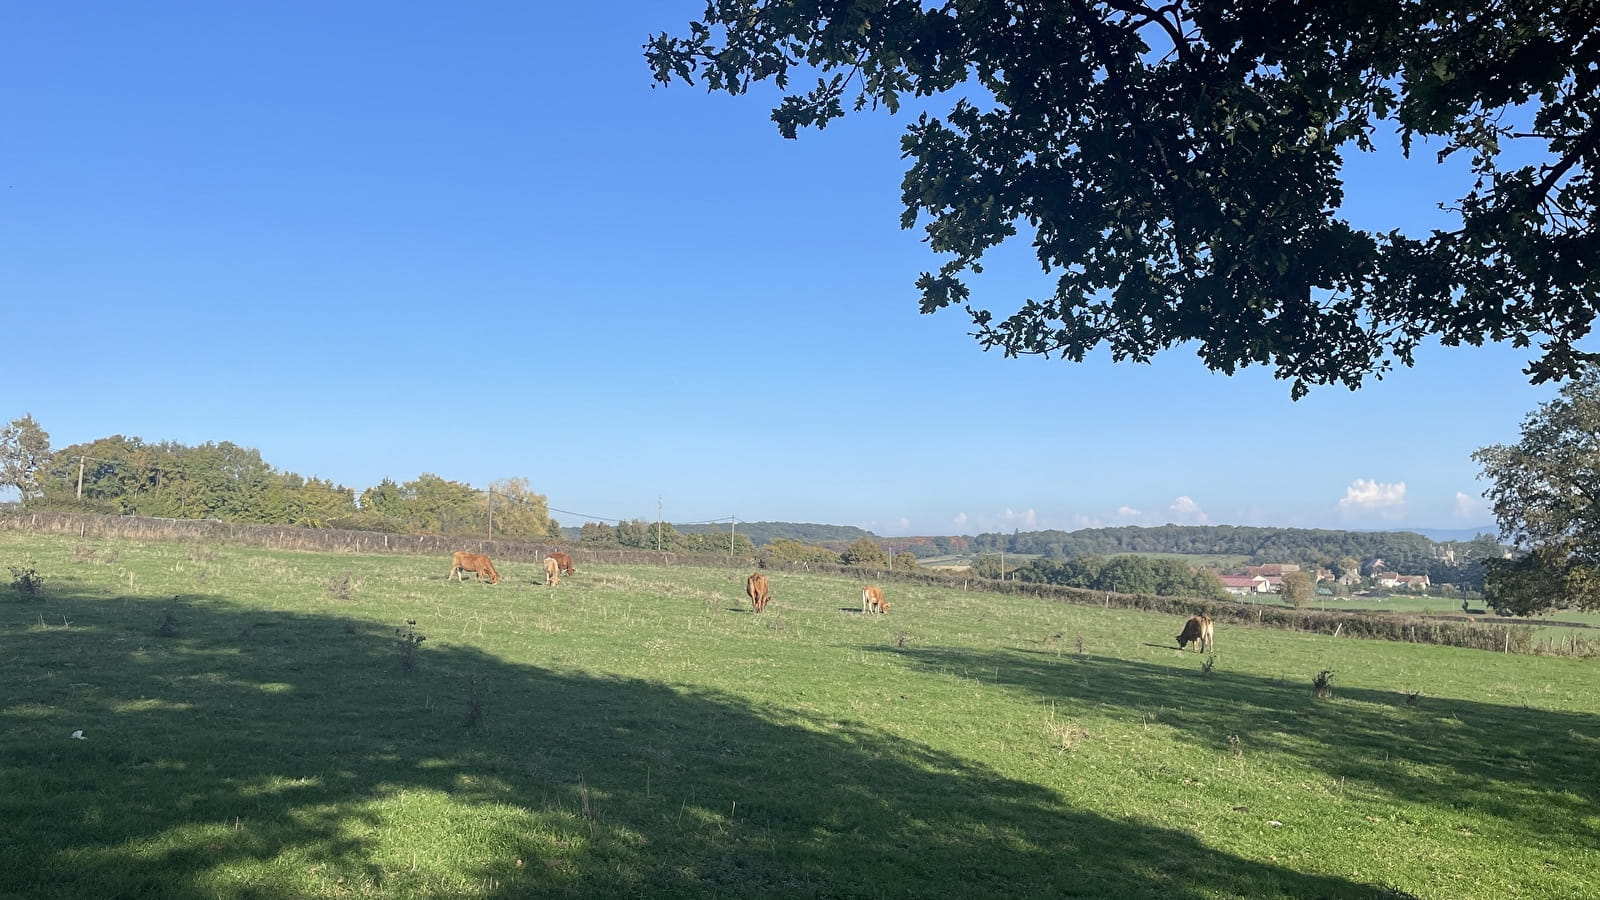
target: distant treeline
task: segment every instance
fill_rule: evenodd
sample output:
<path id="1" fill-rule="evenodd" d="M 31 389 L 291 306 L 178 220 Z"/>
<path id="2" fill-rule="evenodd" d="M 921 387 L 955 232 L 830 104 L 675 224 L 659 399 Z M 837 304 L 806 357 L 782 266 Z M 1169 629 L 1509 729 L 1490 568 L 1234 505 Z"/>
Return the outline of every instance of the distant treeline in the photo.
<path id="1" fill-rule="evenodd" d="M 847 545 L 864 537 L 877 539 L 875 535 L 858 527 L 808 523 L 770 522 L 740 522 L 734 523 L 734 532 L 745 535 L 756 546 L 762 546 L 780 540 L 789 540 L 824 546 Z M 729 522 L 690 525 L 680 524 L 673 527 L 685 534 L 729 534 Z"/>
<path id="2" fill-rule="evenodd" d="M 1180 554 L 1242 556 L 1257 564 L 1290 563 L 1328 568 L 1339 576 L 1347 573 L 1368 574 L 1380 560 L 1385 570 L 1405 574 L 1427 574 L 1434 583 L 1449 583 L 1475 590 L 1482 588 L 1484 558 L 1500 558 L 1506 551 L 1491 534 L 1463 542 L 1436 542 L 1415 532 L 1373 532 L 1218 525 L 1191 526 L 1169 525 L 1154 527 L 1125 526 L 1064 532 L 1055 530 L 1008 534 L 984 533 L 972 539 L 974 552 L 1033 554 L 1060 561 L 1089 556 L 1176 553 Z"/>
<path id="3" fill-rule="evenodd" d="M 402 534 L 455 534 L 512 539 L 542 539 L 559 533 L 559 524 L 550 518 L 545 496 L 533 492 L 524 478 L 495 480 L 485 490 L 425 473 L 402 484 L 389 479 L 361 491 L 314 477 L 309 478 L 268 465 L 257 450 L 226 442 L 190 446 L 175 442 L 148 443 L 136 437 L 116 435 L 56 450 L 32 476 L 36 490 L 23 498 L 27 509 L 368 531 Z"/>

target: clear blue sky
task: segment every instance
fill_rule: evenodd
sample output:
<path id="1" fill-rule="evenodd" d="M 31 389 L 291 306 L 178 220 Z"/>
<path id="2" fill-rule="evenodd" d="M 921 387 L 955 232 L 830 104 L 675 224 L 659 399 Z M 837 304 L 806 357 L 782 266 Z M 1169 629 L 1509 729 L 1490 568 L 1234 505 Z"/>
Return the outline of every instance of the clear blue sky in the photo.
<path id="1" fill-rule="evenodd" d="M 899 222 L 899 119 L 871 114 L 784 141 L 768 119 L 771 95 L 732 98 L 681 85 L 654 90 L 640 50 L 649 33 L 678 29 L 703 8 L 699 0 L 580 3 L 0 3 L 0 303 L 6 329 L 0 422 L 31 412 L 59 447 L 114 434 L 193 444 L 223 440 L 258 449 L 272 466 L 357 487 L 429 473 L 475 485 L 521 475 L 556 508 L 600 518 L 655 518 L 658 496 L 672 522 L 729 517 L 858 525 L 886 535 L 1198 522 L 1308 527 L 1473 527 L 1491 524 L 1470 452 L 1516 438 L 1521 418 L 1555 391 L 1526 384 L 1523 352 L 1504 347 L 1423 351 L 1416 366 L 1359 390 L 1321 389 L 1296 404 L 1266 370 L 1211 375 L 1183 347 L 1146 366 L 1004 358 L 978 349 L 962 312 L 919 316 L 912 281 L 938 261 Z M 1352 165 L 1350 215 L 1358 224 L 1423 228 L 1441 194 L 1427 153 L 1405 168 L 1363 159 Z M 979 303 L 998 310 L 1044 285 L 1020 242 L 976 285 Z"/>

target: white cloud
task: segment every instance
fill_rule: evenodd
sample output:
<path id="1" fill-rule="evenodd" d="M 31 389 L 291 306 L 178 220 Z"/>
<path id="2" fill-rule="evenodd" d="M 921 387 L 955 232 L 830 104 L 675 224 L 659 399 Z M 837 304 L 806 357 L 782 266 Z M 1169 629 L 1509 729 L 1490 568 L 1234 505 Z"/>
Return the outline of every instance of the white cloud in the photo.
<path id="1" fill-rule="evenodd" d="M 1116 515 L 1121 518 L 1138 518 L 1144 514 L 1139 510 L 1125 505 L 1118 508 Z"/>
<path id="2" fill-rule="evenodd" d="M 902 517 L 896 521 L 896 525 L 902 532 L 909 533 L 911 526 L 911 520 L 907 517 Z"/>
<path id="3" fill-rule="evenodd" d="M 1208 514 L 1202 509 L 1198 503 L 1188 496 L 1178 496 L 1169 508 L 1169 512 L 1174 516 L 1174 524 L 1206 524 L 1210 521 Z"/>
<path id="4" fill-rule="evenodd" d="M 1455 496 L 1454 509 L 1454 518 L 1461 520 L 1479 520 L 1487 513 L 1481 497 L 1470 495 L 1463 492 L 1457 492 Z"/>
<path id="5" fill-rule="evenodd" d="M 1347 489 L 1345 497 L 1337 503 L 1341 512 L 1377 512 L 1389 517 L 1395 517 L 1403 513 L 1406 502 L 1406 486 L 1404 482 L 1382 483 L 1367 479 L 1355 479 Z"/>
<path id="6" fill-rule="evenodd" d="M 1104 524 L 1100 520 L 1082 513 L 1075 513 L 1072 518 L 1072 522 L 1074 529 L 1092 528 L 1100 527 Z"/>
<path id="7" fill-rule="evenodd" d="M 957 533 L 964 533 L 968 525 L 969 520 L 966 513 L 962 512 L 954 516 L 953 523 L 957 529 Z"/>
<path id="8" fill-rule="evenodd" d="M 1011 527 L 1031 529 L 1037 527 L 1037 515 L 1035 510 L 1031 508 L 1019 513 L 1007 508 L 1001 517 L 1002 521 Z"/>

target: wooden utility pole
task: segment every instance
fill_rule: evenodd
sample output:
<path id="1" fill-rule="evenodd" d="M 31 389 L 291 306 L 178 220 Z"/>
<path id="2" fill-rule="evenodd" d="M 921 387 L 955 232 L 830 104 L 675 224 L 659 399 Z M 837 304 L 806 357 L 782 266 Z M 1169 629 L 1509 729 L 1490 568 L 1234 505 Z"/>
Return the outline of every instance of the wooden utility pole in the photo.
<path id="1" fill-rule="evenodd" d="M 492 542 L 493 536 L 493 499 L 494 491 L 491 489 L 486 490 L 488 513 L 488 537 Z"/>
<path id="2" fill-rule="evenodd" d="M 658 517 L 657 540 L 657 551 L 661 551 L 662 533 L 662 505 L 661 498 L 658 494 Z"/>
<path id="3" fill-rule="evenodd" d="M 730 558 L 734 553 L 735 528 L 737 520 L 736 516 L 730 517 Z"/>
<path id="4" fill-rule="evenodd" d="M 85 465 L 85 457 L 80 455 L 80 467 L 77 482 L 77 499 L 81 500 Z"/>

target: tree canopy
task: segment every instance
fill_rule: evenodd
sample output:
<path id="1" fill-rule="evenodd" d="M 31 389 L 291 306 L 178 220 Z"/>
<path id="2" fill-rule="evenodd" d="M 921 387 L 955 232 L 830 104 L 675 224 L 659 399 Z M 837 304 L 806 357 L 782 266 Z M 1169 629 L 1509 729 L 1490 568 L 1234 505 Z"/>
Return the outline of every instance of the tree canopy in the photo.
<path id="1" fill-rule="evenodd" d="M 17 489 L 21 500 L 26 501 L 39 493 L 38 474 L 52 459 L 49 435 L 29 413 L 0 428 L 0 487 L 7 486 Z"/>
<path id="2" fill-rule="evenodd" d="M 1538 347 L 1526 371 L 1535 382 L 1572 376 L 1588 357 L 1575 346 L 1591 329 L 1600 292 L 1600 238 L 1593 227 L 1600 134 L 1600 9 L 1593 0 L 1547 3 L 1530 0 L 1367 0 L 1349 4 L 1052 0 L 1028 4 L 983 0 L 707 0 L 704 14 L 681 35 L 653 34 L 643 48 L 655 79 L 739 94 L 766 80 L 787 93 L 771 115 L 783 136 L 870 108 L 896 112 L 909 98 L 922 108 L 904 132 L 903 228 L 922 227 L 926 242 L 948 260 L 916 281 L 922 312 L 964 306 L 983 348 L 1080 360 L 1102 346 L 1117 360 L 1145 361 L 1188 341 L 1214 371 L 1265 364 L 1300 397 L 1316 384 L 1358 385 L 1402 363 L 1430 336 L 1449 346 L 1499 341 Z M 1418 154 L 1430 140 L 1436 162 L 1466 160 L 1461 192 L 1438 198 L 1447 226 L 1406 234 L 1397 222 L 1365 229 L 1346 220 L 1344 166 L 1351 152 Z M 974 300 L 966 277 L 983 271 L 984 254 L 1021 231 L 1055 283 L 1049 296 L 1022 298 L 1012 314 L 995 314 Z M 796 76 L 816 77 L 814 87 L 790 91 Z"/>
<path id="3" fill-rule="evenodd" d="M 1573 602 L 1589 608 L 1600 604 L 1600 368 L 1589 367 L 1577 378 L 1564 385 L 1558 396 L 1525 417 L 1517 444 L 1484 446 L 1473 455 L 1491 485 L 1487 491 L 1503 537 L 1523 554 L 1515 560 L 1490 560 L 1486 580 L 1489 593 L 1501 606 L 1523 614 Z"/>

